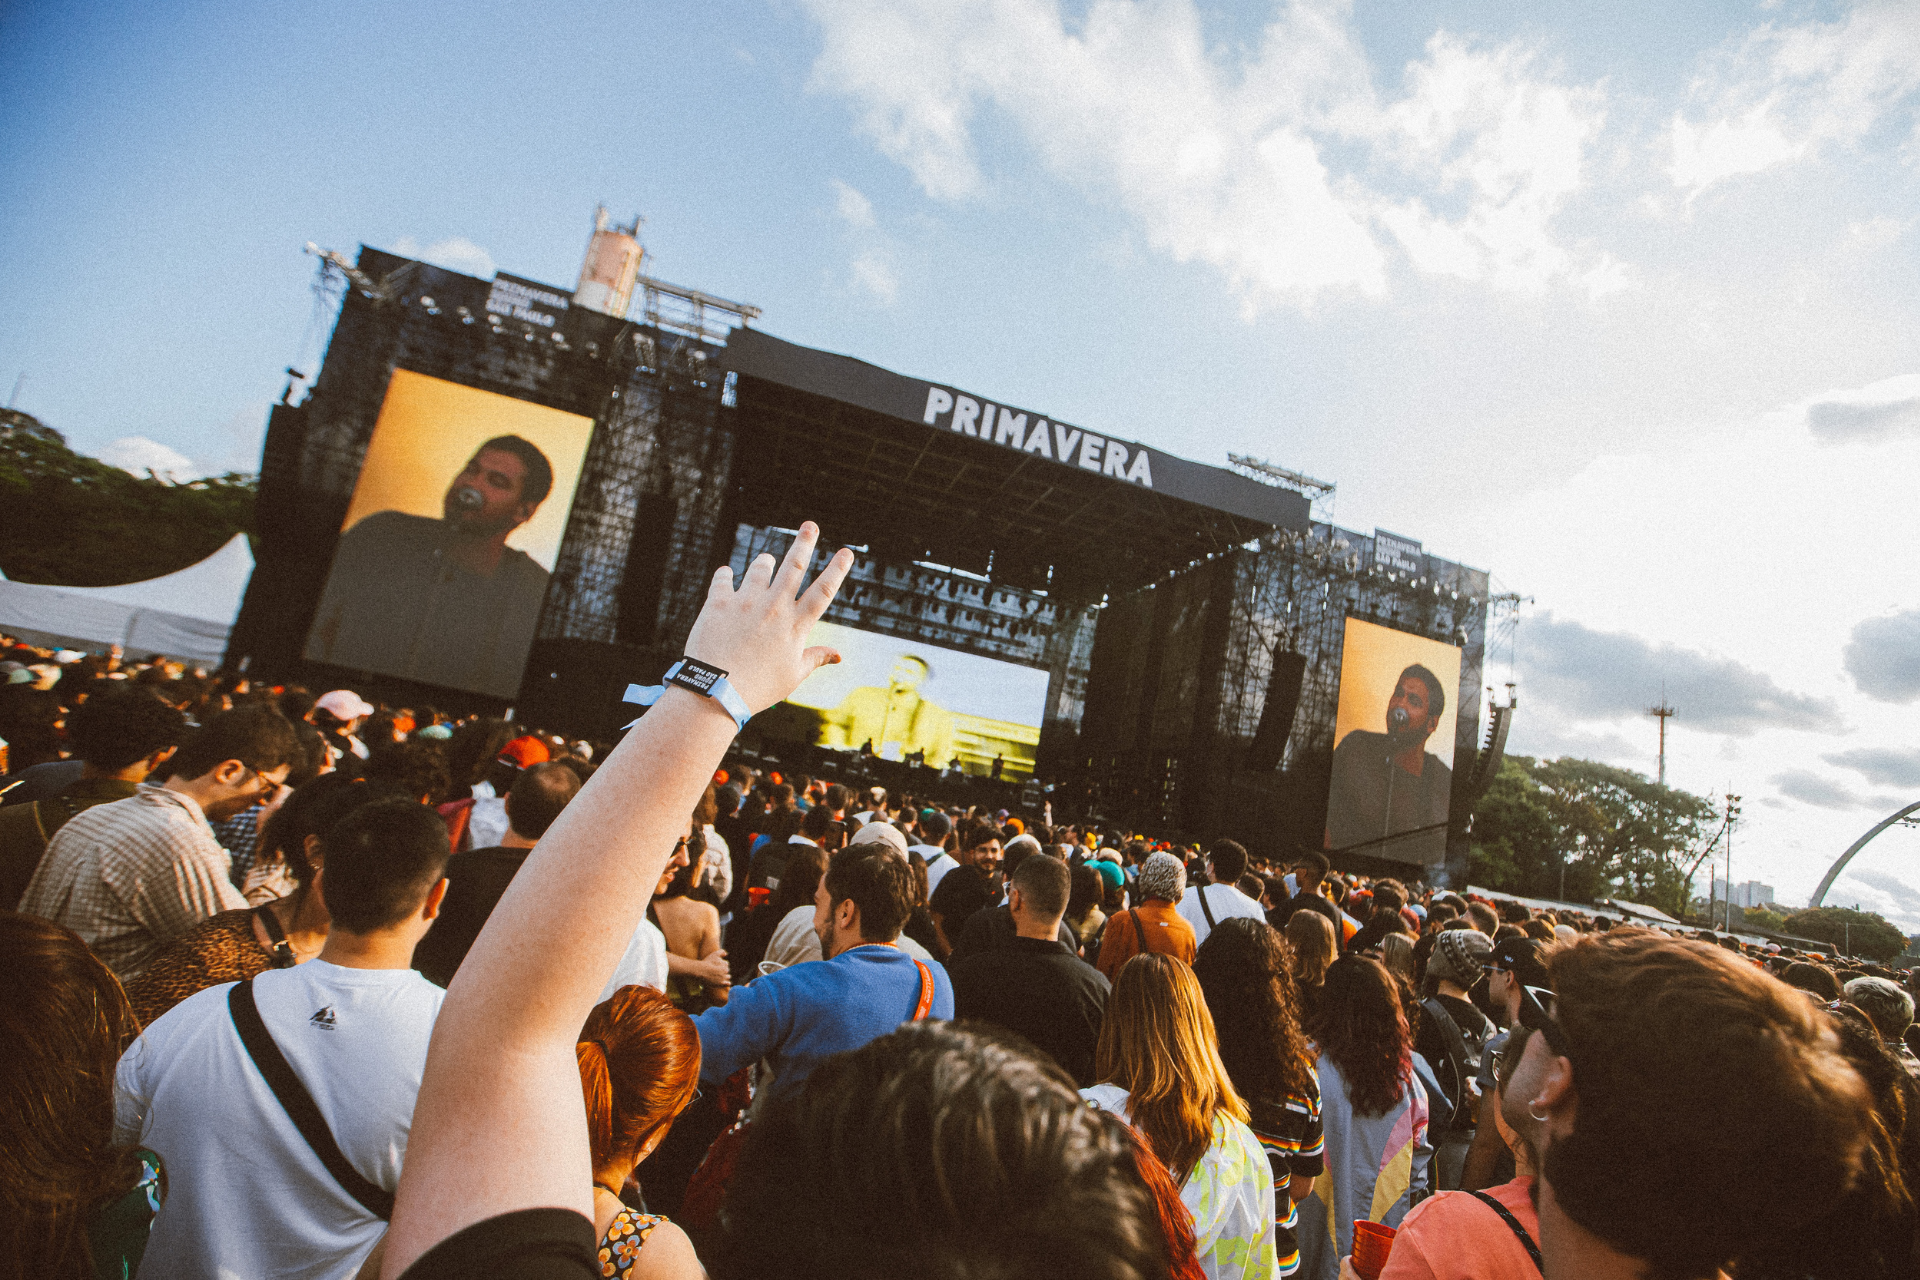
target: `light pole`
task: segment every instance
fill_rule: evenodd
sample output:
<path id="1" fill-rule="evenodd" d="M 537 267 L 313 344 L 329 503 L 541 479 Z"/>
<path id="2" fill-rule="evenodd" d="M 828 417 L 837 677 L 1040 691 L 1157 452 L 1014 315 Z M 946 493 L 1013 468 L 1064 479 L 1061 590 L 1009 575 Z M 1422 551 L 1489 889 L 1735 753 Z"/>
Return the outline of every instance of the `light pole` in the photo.
<path id="1" fill-rule="evenodd" d="M 1725 908 L 1726 930 L 1731 933 L 1732 890 L 1731 869 L 1732 835 L 1740 813 L 1740 795 L 1729 792 L 1725 794 L 1726 809 L 1725 814 L 1726 849 L 1725 856 L 1726 875 Z"/>

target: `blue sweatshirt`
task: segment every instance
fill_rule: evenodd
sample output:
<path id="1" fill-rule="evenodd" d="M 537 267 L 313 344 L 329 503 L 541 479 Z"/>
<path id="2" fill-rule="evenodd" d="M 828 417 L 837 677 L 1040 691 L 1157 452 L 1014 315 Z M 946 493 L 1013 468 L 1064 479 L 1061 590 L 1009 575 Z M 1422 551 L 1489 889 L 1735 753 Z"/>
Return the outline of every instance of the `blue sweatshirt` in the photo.
<path id="1" fill-rule="evenodd" d="M 828 960 L 801 962 L 733 989 L 728 1003 L 694 1017 L 702 1048 L 701 1078 L 704 1085 L 717 1086 L 740 1068 L 766 1057 L 778 1073 L 769 1093 L 770 1101 L 798 1087 L 826 1058 L 861 1047 L 912 1019 L 920 997 L 921 981 L 914 959 L 891 945 L 861 945 Z M 954 1013 L 954 993 L 943 965 L 930 963 L 934 992 L 928 1018 L 951 1019 Z"/>

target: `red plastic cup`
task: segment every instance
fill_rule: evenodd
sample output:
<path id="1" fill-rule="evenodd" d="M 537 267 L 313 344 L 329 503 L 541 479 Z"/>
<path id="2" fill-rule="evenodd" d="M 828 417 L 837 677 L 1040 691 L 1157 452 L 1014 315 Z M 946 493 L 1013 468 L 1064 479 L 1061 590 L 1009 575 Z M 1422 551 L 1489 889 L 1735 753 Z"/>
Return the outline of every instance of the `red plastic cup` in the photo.
<path id="1" fill-rule="evenodd" d="M 1377 1280 L 1387 1261 L 1396 1232 L 1394 1228 L 1366 1220 L 1358 1220 L 1353 1224 L 1352 1261 L 1354 1269 L 1363 1280 Z"/>

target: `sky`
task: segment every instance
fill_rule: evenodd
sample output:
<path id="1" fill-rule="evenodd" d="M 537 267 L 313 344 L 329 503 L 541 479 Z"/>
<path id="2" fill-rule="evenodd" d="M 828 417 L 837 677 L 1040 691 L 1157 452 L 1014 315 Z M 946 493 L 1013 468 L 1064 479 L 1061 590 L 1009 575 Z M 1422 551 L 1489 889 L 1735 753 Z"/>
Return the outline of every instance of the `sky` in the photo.
<path id="1" fill-rule="evenodd" d="M 1880 818 L 1920 796 L 1920 547 L 1911 518 L 1920 439 L 1920 4 L 1764 2 L 1197 3 L 1193 0 L 746 0 L 723 6 L 579 0 L 559 6 L 13 2 L 0 18 L 0 392 L 99 457 L 180 474 L 256 468 L 266 412 L 291 366 L 313 372 L 325 335 L 302 245 L 383 247 L 484 276 L 497 269 L 565 286 L 575 279 L 595 203 L 643 217 L 650 274 L 763 307 L 765 330 L 1209 462 L 1247 453 L 1338 483 L 1320 516 L 1403 534 L 1530 600 L 1488 670 L 1520 697 L 1511 749 L 1655 770 L 1654 703 L 1669 701 L 1668 781 L 1705 796 L 1742 796 L 1731 870 L 1801 904 L 1833 859 Z M 1896 826 L 1856 858 L 1827 900 L 1880 911 L 1920 932 L 1920 832 Z"/>

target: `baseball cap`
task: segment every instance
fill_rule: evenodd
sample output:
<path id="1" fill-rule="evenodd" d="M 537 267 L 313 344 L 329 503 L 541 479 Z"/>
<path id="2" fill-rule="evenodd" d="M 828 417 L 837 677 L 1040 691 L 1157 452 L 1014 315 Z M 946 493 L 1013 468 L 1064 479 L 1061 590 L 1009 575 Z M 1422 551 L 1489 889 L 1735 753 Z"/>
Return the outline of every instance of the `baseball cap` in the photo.
<path id="1" fill-rule="evenodd" d="M 420 728 L 412 735 L 420 739 L 438 740 L 449 740 L 453 734 L 450 726 L 443 723 L 435 723 Z"/>
<path id="2" fill-rule="evenodd" d="M 522 769 L 548 761 L 552 755 L 546 743 L 539 738 L 531 735 L 523 735 L 507 742 L 496 758 L 501 762 L 508 763 Z"/>
<path id="3" fill-rule="evenodd" d="M 908 845 L 905 836 L 889 822 L 873 821 L 860 828 L 848 842 L 849 847 L 873 844 L 886 844 L 904 857 L 908 854 Z"/>
<path id="4" fill-rule="evenodd" d="M 372 715 L 376 709 L 356 693 L 347 689 L 338 689 L 325 694 L 314 703 L 316 709 L 325 711 L 344 722 Z"/>

